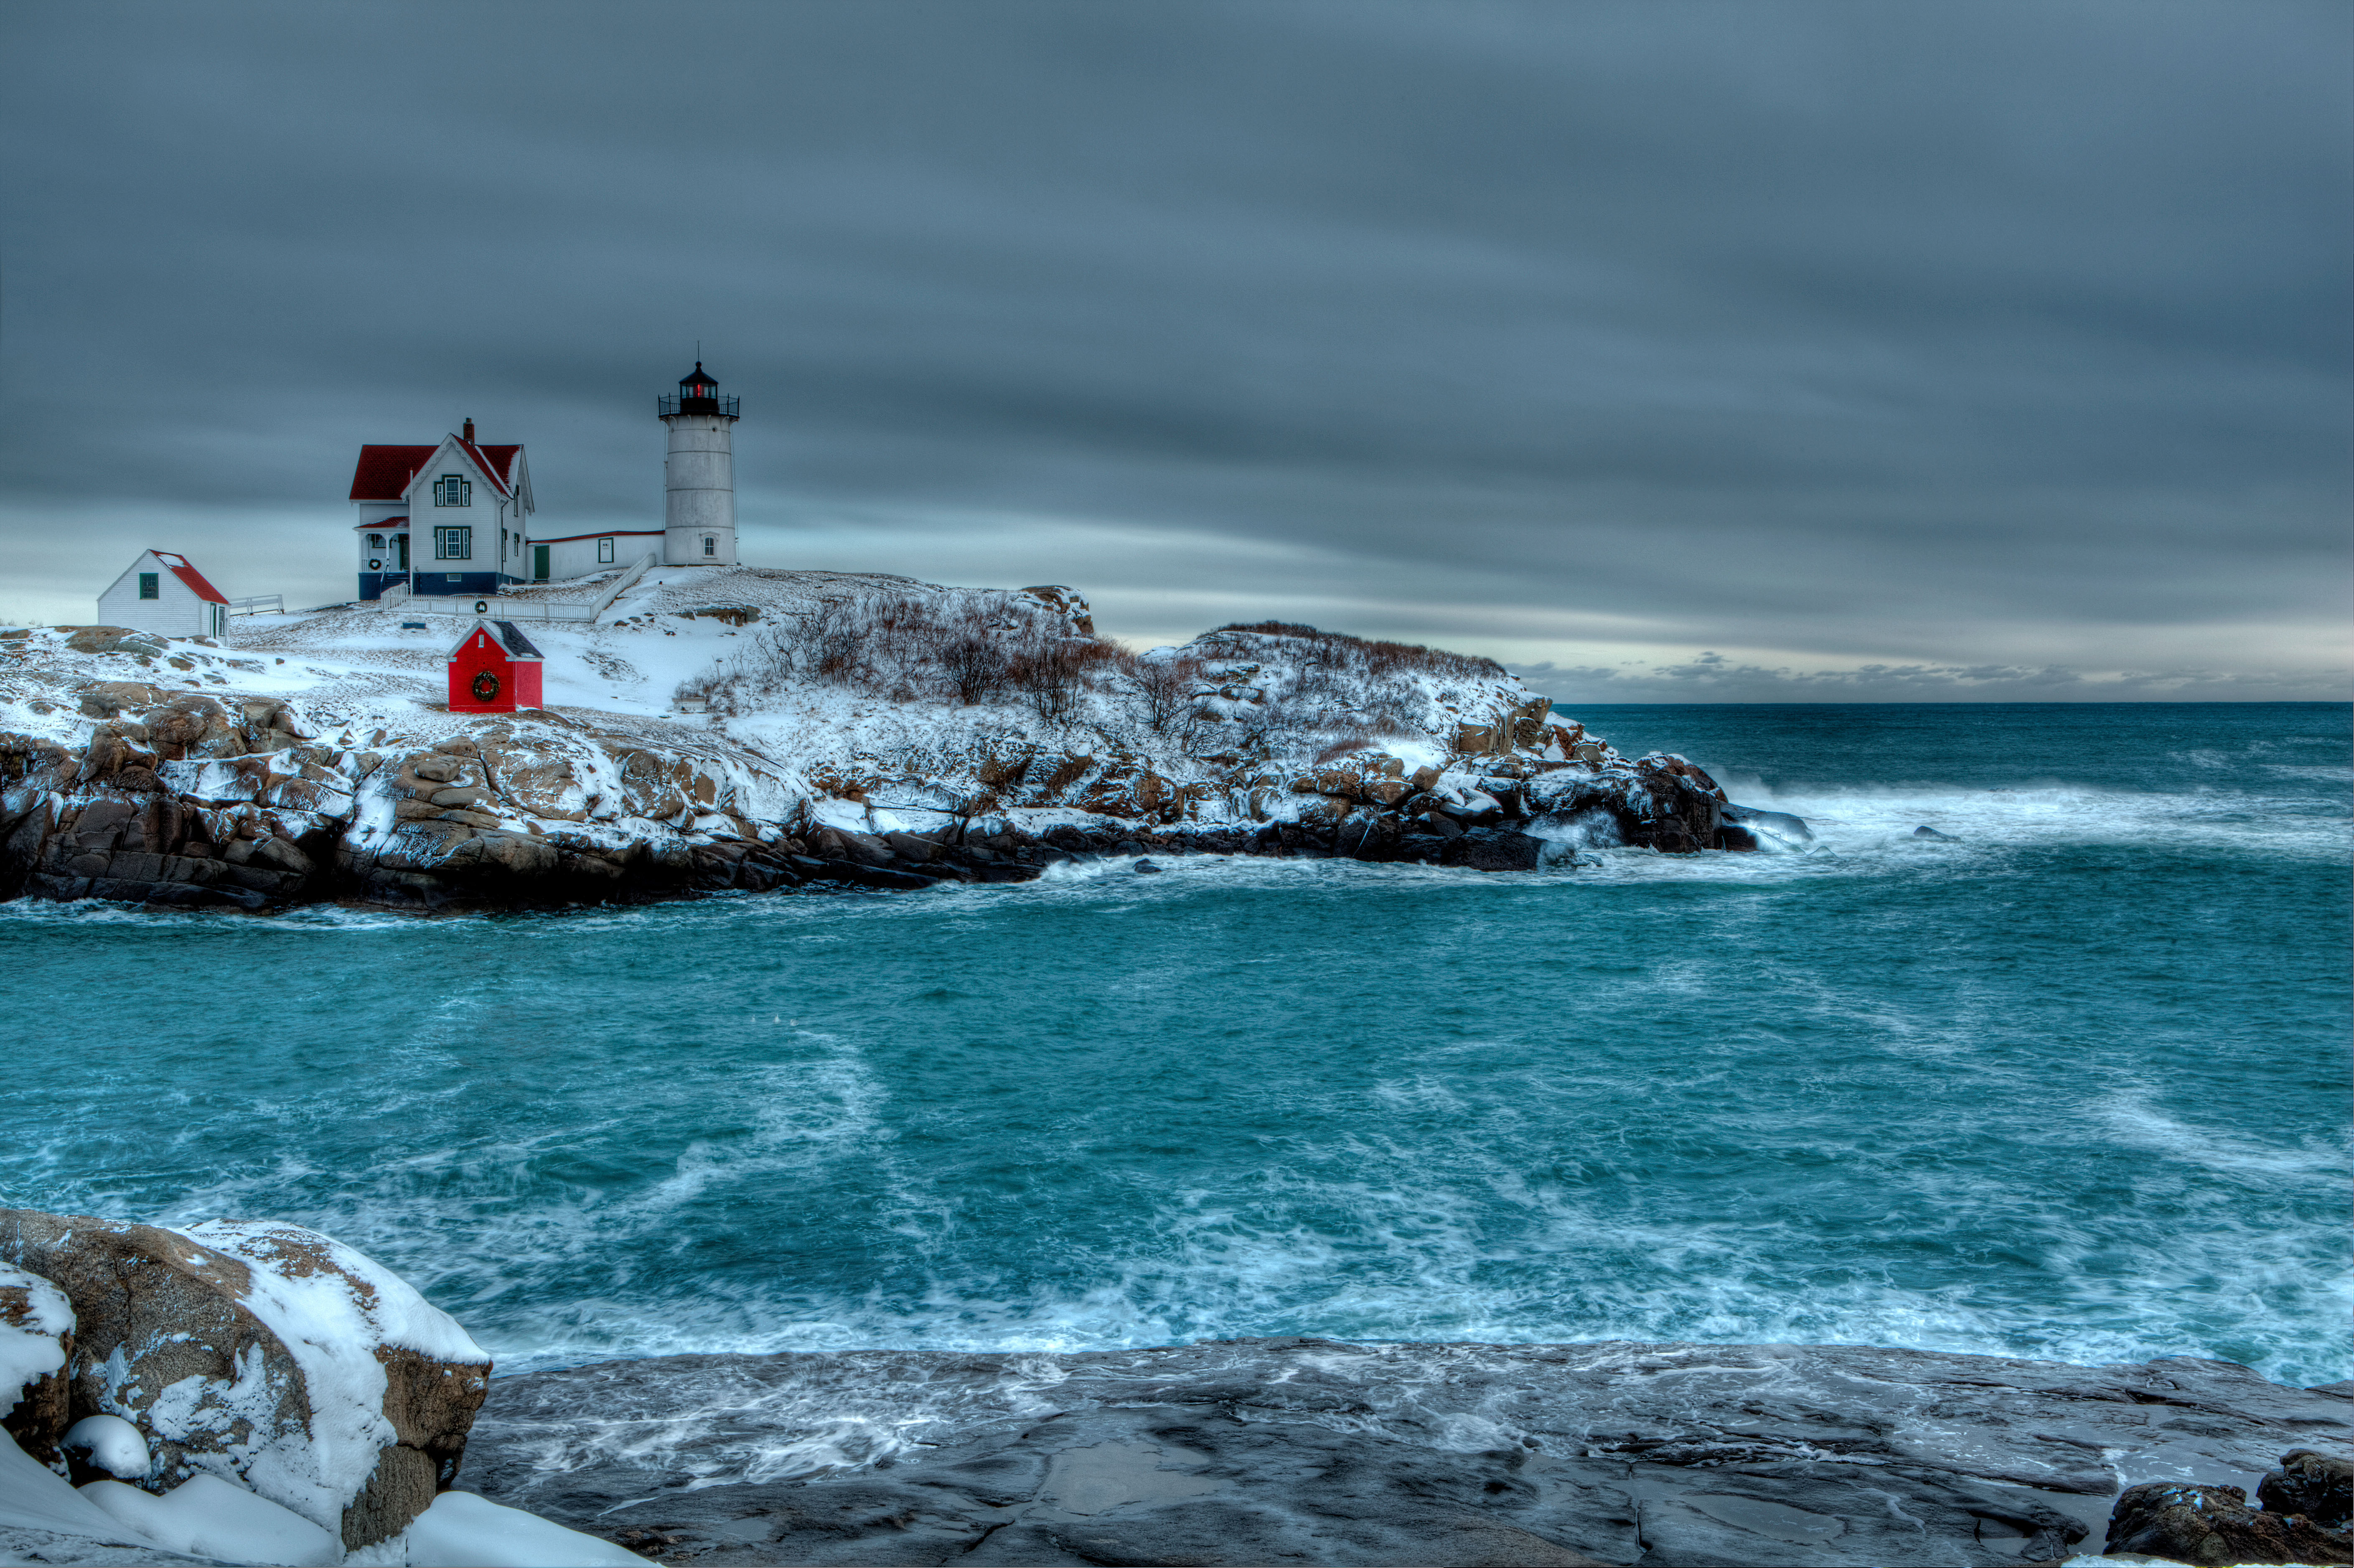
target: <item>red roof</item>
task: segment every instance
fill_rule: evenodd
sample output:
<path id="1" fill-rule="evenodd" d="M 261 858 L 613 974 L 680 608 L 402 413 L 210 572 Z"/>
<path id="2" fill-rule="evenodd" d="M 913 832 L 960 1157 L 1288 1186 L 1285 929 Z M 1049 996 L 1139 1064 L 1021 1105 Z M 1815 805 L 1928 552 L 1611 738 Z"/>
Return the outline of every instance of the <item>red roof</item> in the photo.
<path id="1" fill-rule="evenodd" d="M 514 480 L 513 469 L 515 456 L 522 449 L 519 445 L 479 446 L 461 439 L 461 445 L 466 447 L 482 470 L 493 478 L 503 493 L 512 493 Z"/>
<path id="2" fill-rule="evenodd" d="M 353 501 L 400 501 L 416 474 L 440 449 L 439 444 L 421 446 L 398 445 L 363 445 L 349 497 Z"/>
<path id="3" fill-rule="evenodd" d="M 184 556 L 168 552 L 150 551 L 158 560 L 203 599 L 210 602 L 227 604 L 227 600 Z"/>

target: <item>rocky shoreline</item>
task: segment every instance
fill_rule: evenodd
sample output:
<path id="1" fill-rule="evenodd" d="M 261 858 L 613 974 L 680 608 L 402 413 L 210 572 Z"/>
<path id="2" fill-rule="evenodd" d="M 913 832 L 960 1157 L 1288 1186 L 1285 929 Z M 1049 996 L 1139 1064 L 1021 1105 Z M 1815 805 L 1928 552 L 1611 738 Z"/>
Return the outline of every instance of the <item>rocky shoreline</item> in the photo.
<path id="1" fill-rule="evenodd" d="M 1044 1564 L 1267 1563 L 1641 1565 L 2050 1563 L 2103 1549 L 2196 1563 L 2346 1562 L 2354 1384 L 2285 1388 L 2232 1362 L 2179 1358 L 2103 1367 L 1869 1347 L 1697 1344 L 1365 1344 L 1293 1337 L 1080 1353 L 885 1351 L 663 1357 L 498 1378 L 466 1331 L 379 1265 L 328 1237 L 283 1224 L 217 1220 L 179 1230 L 14 1209 L 0 1223 L 0 1552 L 12 1561 L 349 1563 Z"/>
<path id="2" fill-rule="evenodd" d="M 2193 1562 L 2345 1562 L 2346 1446 L 2354 1436 L 2354 1386 L 2283 1388 L 2234 1363 L 2181 1358 L 2108 1368 L 1875 1348 L 1688 1344 L 1366 1345 L 1291 1338 L 1058 1355 L 895 1352 L 660 1358 L 504 1379 L 474 1427 L 468 1485 L 668 1561 L 705 1563 L 1077 1563 L 1965 1564 L 2051 1562 L 2109 1546 Z M 2231 1484 L 2266 1499 L 2264 1511 L 2236 1506 Z"/>
<path id="3" fill-rule="evenodd" d="M 504 715 L 454 715 L 418 698 L 364 705 L 236 691 L 275 668 L 199 640 L 173 643 L 113 628 L 30 629 L 0 635 L 0 673 L 16 662 L 8 705 L 24 729 L 0 729 L 0 895 L 262 911 L 339 899 L 408 909 L 531 906 L 843 887 L 915 891 L 940 883 L 1024 881 L 1068 857 L 1208 853 L 1353 858 L 1511 872 L 1563 862 L 1583 846 L 1742 852 L 1805 841 L 1802 821 L 1735 805 L 1704 771 L 1671 754 L 1628 758 L 1487 662 L 1294 628 L 1230 628 L 1151 660 L 1097 641 L 1081 599 L 1066 590 L 1031 589 L 1001 640 L 1034 637 L 1043 618 L 1075 670 L 1052 711 L 999 697 L 919 702 L 898 663 L 888 701 L 861 704 L 813 674 L 754 689 L 747 673 L 704 677 L 695 702 L 738 705 L 735 718 L 699 724 L 563 707 Z M 707 607 L 676 614 L 695 635 L 733 637 L 753 606 L 721 616 Z M 624 619 L 615 635 L 676 640 L 681 632 L 645 614 Z M 949 625 L 968 590 L 941 590 L 928 626 Z M 870 597 L 823 599 L 802 618 L 875 604 Z M 790 574 L 743 574 L 776 592 L 807 588 Z M 797 670 L 798 643 L 779 642 L 769 661 Z M 1009 640 L 1006 669 L 1040 657 Z"/>

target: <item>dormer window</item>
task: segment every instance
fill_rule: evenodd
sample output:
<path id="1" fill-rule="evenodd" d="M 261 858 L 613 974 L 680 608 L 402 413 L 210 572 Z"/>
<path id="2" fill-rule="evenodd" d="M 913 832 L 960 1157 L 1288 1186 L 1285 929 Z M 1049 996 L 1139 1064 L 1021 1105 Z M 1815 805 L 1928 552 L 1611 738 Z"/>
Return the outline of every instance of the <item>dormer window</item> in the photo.
<path id="1" fill-rule="evenodd" d="M 471 480 L 458 475 L 445 475 L 436 480 L 433 489 L 435 506 L 471 506 Z"/>

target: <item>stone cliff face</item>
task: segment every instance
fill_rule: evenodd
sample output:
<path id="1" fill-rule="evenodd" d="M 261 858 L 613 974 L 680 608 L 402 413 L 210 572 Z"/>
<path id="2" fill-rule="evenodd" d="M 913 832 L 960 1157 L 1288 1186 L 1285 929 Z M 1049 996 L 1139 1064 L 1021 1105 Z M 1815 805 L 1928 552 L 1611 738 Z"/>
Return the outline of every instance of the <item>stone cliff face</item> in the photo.
<path id="1" fill-rule="evenodd" d="M 830 885 L 914 889 L 942 880 L 1014 881 L 1069 854 L 1225 853 L 1414 861 L 1492 871 L 1529 870 L 1585 847 L 1624 845 L 1681 853 L 1756 849 L 1758 835 L 1707 775 L 1677 757 L 1627 758 L 1486 662 L 1280 626 L 1233 628 L 1141 659 L 1094 641 L 1083 600 L 1061 588 L 981 597 L 887 579 L 891 599 L 821 599 L 818 622 L 700 684 L 726 717 L 700 723 L 571 707 L 468 719 L 413 699 L 360 716 L 321 699 L 218 690 L 223 667 L 262 673 L 261 662 L 100 627 L 0 636 L 0 662 L 16 657 L 14 730 L 0 730 L 0 895 L 262 909 L 334 898 L 411 906 L 567 903 Z M 824 672 L 841 601 L 885 628 L 848 664 L 866 688 Z M 698 632 L 757 623 L 758 607 L 699 607 L 674 614 Z M 649 614 L 629 621 L 646 639 L 681 634 Z"/>

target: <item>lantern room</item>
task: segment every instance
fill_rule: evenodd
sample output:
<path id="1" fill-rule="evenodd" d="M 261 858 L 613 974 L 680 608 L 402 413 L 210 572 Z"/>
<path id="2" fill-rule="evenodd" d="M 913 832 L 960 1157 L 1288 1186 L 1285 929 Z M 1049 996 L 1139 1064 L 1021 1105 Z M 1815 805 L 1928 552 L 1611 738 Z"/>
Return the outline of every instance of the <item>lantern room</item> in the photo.
<path id="1" fill-rule="evenodd" d="M 511 620 L 477 620 L 448 653 L 448 706 L 452 713 L 508 713 L 542 706 L 542 654 Z"/>

